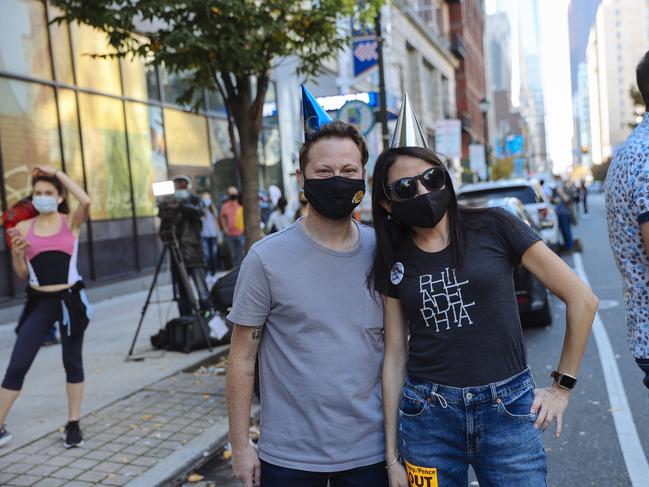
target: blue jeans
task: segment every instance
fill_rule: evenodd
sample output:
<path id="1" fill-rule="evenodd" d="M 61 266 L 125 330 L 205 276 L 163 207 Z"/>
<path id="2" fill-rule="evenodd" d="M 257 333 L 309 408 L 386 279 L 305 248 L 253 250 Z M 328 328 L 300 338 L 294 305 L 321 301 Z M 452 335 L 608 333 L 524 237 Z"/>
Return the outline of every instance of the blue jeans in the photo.
<path id="1" fill-rule="evenodd" d="M 332 487 L 388 487 L 388 480 L 384 462 L 339 472 L 311 472 L 292 469 L 274 465 L 261 460 L 261 487 L 327 487 L 328 483 Z"/>
<path id="2" fill-rule="evenodd" d="M 535 414 L 530 413 L 535 385 L 531 372 L 527 369 L 511 378 L 489 385 L 464 388 L 456 388 L 408 378 L 404 387 L 399 407 L 399 445 L 401 454 L 408 471 L 411 485 L 437 485 L 434 481 L 435 476 L 440 487 L 466 486 L 468 482 L 468 465 L 473 467 L 481 487 L 504 486 L 529 487 L 546 487 L 547 461 L 540 430 L 534 428 Z"/>
<path id="3" fill-rule="evenodd" d="M 218 270 L 218 256 L 217 258 L 218 251 L 216 245 L 216 237 L 202 237 L 203 250 L 207 263 L 209 271 L 213 274 Z"/>
<path id="4" fill-rule="evenodd" d="M 573 246 L 573 239 L 571 226 L 570 219 L 570 215 L 566 207 L 558 206 L 557 209 L 557 215 L 559 227 L 562 237 L 565 250 L 571 250 Z"/>
<path id="5" fill-rule="evenodd" d="M 230 255 L 232 268 L 240 267 L 244 254 L 245 235 L 235 237 L 227 236 L 226 235 L 225 239 Z"/>

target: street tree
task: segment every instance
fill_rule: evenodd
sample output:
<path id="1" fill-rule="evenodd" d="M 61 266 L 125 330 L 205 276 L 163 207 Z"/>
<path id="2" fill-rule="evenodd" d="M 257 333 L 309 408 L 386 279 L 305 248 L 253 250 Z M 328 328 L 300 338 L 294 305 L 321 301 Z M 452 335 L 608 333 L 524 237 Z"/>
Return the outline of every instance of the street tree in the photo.
<path id="1" fill-rule="evenodd" d="M 206 89 L 221 94 L 226 109 L 232 150 L 238 163 L 244 209 L 246 242 L 249 246 L 261 237 L 258 195 L 258 145 L 262 124 L 263 106 L 273 65 L 290 55 L 299 58 L 299 72 L 307 76 L 317 74 L 323 60 L 335 54 L 348 43 L 347 35 L 341 32 L 338 21 L 347 18 L 368 22 L 383 0 L 312 0 L 92 0 L 50 0 L 63 13 L 52 22 L 76 22 L 89 25 L 104 32 L 116 53 L 98 56 L 135 57 L 143 59 L 149 65 L 163 66 L 168 72 L 182 74 L 187 83 L 187 88 L 177 101 L 182 104 L 192 104 L 196 110 L 202 99 L 199 95 Z"/>

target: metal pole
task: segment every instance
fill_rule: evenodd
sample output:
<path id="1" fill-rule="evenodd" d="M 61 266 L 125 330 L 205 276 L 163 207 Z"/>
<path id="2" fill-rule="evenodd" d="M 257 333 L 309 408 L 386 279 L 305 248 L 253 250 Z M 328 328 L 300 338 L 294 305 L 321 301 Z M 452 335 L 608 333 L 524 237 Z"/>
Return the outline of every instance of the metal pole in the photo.
<path id="1" fill-rule="evenodd" d="M 380 100 L 379 121 L 381 123 L 382 141 L 384 150 L 389 147 L 389 139 L 387 121 L 387 107 L 385 83 L 384 61 L 383 54 L 383 43 L 381 21 L 381 11 L 379 7 L 375 20 L 375 28 L 377 43 L 378 59 L 379 81 L 379 96 Z"/>

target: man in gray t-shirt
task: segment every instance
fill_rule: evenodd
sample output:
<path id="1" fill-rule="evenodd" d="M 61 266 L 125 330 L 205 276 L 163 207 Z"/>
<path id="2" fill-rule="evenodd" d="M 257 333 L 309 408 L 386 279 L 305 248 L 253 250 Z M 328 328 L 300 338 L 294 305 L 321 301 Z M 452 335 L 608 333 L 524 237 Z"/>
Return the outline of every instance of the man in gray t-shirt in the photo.
<path id="1" fill-rule="evenodd" d="M 357 128 L 342 122 L 331 122 L 309 138 L 301 150 L 299 178 L 310 204 L 308 215 L 287 229 L 269 236 L 253 246 L 242 264 L 236 288 L 233 308 L 228 318 L 234 325 L 228 372 L 228 403 L 234 472 L 245 486 L 281 487 L 326 486 L 329 479 L 335 479 L 336 485 L 361 485 L 387 487 L 380 389 L 380 371 L 383 353 L 382 301 L 367 290 L 366 279 L 374 251 L 374 234 L 372 230 L 353 221 L 350 215 L 364 193 L 364 166 L 367 160 L 367 148 Z M 262 412 L 259 457 L 248 441 L 248 425 L 256 354 L 259 349 Z"/>

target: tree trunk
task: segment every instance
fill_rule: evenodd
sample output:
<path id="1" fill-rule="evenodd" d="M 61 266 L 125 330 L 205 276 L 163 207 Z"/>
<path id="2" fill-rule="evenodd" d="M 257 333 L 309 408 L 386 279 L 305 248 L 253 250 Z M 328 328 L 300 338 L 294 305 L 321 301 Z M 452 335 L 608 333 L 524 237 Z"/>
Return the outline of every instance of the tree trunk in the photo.
<path id="1" fill-rule="evenodd" d="M 239 170 L 241 179 L 241 191 L 244 210 L 246 245 L 246 250 L 262 237 L 260 225 L 261 219 L 260 205 L 258 197 L 259 191 L 258 166 L 258 155 L 257 150 L 259 138 L 259 132 L 253 119 L 253 115 L 250 110 L 241 110 L 237 122 L 240 144 Z"/>

